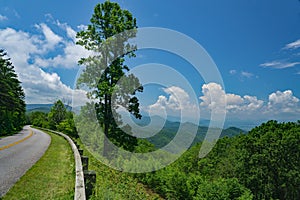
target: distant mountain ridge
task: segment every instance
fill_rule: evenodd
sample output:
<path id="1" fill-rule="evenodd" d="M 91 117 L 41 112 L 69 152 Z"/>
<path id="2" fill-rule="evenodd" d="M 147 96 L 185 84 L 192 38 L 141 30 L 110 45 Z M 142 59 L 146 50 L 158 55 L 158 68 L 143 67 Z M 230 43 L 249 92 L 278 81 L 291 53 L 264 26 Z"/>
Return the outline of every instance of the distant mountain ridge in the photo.
<path id="1" fill-rule="evenodd" d="M 26 111 L 27 113 L 34 112 L 42 112 L 46 113 L 50 112 L 51 108 L 54 104 L 26 104 Z M 67 105 L 64 106 L 68 109 L 66 110 L 72 110 L 72 107 Z"/>
<path id="2" fill-rule="evenodd" d="M 152 116 L 152 120 L 149 116 L 144 115 L 141 120 L 136 119 L 132 118 L 132 121 L 126 121 L 125 123 L 129 124 L 130 126 L 134 127 L 133 122 L 139 125 L 141 127 L 136 128 L 135 132 L 147 134 L 157 130 L 157 127 L 160 127 L 159 131 L 151 137 L 146 138 L 150 143 L 154 144 L 157 149 L 163 147 L 173 140 L 177 133 L 178 133 L 179 127 L 184 131 L 184 136 L 180 138 L 181 142 L 185 143 L 190 141 L 191 138 L 194 138 L 191 145 L 192 146 L 204 140 L 205 136 L 208 139 L 212 139 L 216 138 L 216 134 L 220 134 L 220 138 L 227 136 L 229 137 L 233 137 L 240 134 L 245 134 L 248 132 L 236 127 L 229 127 L 224 129 L 213 127 L 209 128 L 208 126 L 197 125 L 189 122 L 182 122 L 166 120 L 158 116 Z"/>

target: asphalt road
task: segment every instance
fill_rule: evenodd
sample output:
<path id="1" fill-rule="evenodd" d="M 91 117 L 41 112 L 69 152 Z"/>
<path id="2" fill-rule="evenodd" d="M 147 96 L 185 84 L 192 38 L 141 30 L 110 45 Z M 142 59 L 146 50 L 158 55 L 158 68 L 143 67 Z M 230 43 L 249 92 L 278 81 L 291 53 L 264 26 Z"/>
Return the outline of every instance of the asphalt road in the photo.
<path id="1" fill-rule="evenodd" d="M 36 163 L 45 152 L 49 145 L 51 140 L 50 136 L 36 129 L 30 128 L 29 126 L 25 126 L 23 130 L 18 134 L 0 139 L 0 197 L 4 195 L 25 173 L 32 165 Z"/>

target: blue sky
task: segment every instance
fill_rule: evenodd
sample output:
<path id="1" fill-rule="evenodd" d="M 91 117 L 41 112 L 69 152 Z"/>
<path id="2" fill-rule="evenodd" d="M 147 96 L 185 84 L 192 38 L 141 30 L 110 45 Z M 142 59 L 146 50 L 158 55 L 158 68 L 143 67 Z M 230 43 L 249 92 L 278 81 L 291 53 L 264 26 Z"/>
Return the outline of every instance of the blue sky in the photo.
<path id="1" fill-rule="evenodd" d="M 174 83 L 174 87 L 148 86 L 140 97 L 145 111 L 151 107 L 159 111 L 163 106 L 172 113 L 172 109 L 176 114 L 176 102 L 174 94 L 183 101 L 188 102 L 183 109 L 194 111 L 194 106 L 200 106 L 204 117 L 209 117 L 209 109 L 219 109 L 215 106 L 222 102 L 213 102 L 207 97 L 214 95 L 227 98 L 227 116 L 232 119 L 249 120 L 264 120 L 268 119 L 289 120 L 300 120 L 300 25 L 300 2 L 296 0 L 283 1 L 279 0 L 248 1 L 244 0 L 218 1 L 214 0 L 189 1 L 171 0 L 160 1 L 156 0 L 136 0 L 126 1 L 117 1 L 123 8 L 128 9 L 137 19 L 138 27 L 161 27 L 171 29 L 182 33 L 192 38 L 204 47 L 216 64 L 222 76 L 224 83 L 224 88 L 215 83 L 205 83 L 202 79 L 186 61 L 166 52 L 156 51 L 137 51 L 138 57 L 134 60 L 128 61 L 132 66 L 140 64 L 154 62 L 168 65 L 180 72 L 188 79 L 197 97 L 197 102 L 188 99 L 190 93 Z M 72 91 L 77 72 L 79 68 L 76 63 L 79 58 L 88 55 L 85 50 L 75 45 L 75 33 L 88 24 L 95 5 L 101 1 L 56 0 L 46 1 L 24 0 L 1 0 L 0 15 L 0 48 L 6 49 L 13 62 L 24 87 L 27 103 L 51 103 L 59 98 L 69 99 Z"/>

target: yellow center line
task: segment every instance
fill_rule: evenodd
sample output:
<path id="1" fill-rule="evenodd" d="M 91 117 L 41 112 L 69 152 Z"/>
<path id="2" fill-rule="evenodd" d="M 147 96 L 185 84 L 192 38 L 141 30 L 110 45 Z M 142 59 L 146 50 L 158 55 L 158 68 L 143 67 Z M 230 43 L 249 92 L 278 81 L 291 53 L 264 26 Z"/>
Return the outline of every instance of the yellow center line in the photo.
<path id="1" fill-rule="evenodd" d="M 33 131 L 31 130 L 30 136 L 29 134 L 27 137 L 26 137 L 20 140 L 15 142 L 2 147 L 0 147 L 0 151 L 6 149 L 7 149 L 20 143 L 28 139 L 33 135 Z"/>

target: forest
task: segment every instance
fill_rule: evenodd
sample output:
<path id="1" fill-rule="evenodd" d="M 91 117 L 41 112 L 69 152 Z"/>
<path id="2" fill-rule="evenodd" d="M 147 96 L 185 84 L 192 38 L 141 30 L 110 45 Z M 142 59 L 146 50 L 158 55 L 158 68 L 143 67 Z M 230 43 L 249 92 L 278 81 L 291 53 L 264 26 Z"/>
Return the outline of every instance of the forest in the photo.
<path id="1" fill-rule="evenodd" d="M 227 137 L 218 140 L 216 145 L 206 158 L 198 159 L 199 150 L 201 143 L 194 146 L 188 151 L 178 160 L 174 163 L 166 168 L 156 172 L 136 175 L 140 180 L 154 189 L 168 199 L 273 199 L 299 199 L 300 193 L 300 121 L 296 122 L 280 123 L 276 121 L 269 121 L 253 129 L 247 134 L 243 134 L 231 138 Z"/>
<path id="2" fill-rule="evenodd" d="M 25 123 L 25 95 L 20 82 L 16 73 L 13 65 L 4 49 L 0 49 L 0 136 L 10 135 L 15 133 L 22 129 L 22 128 Z"/>

